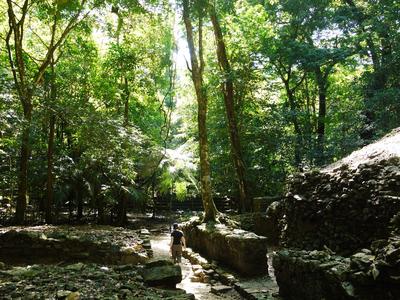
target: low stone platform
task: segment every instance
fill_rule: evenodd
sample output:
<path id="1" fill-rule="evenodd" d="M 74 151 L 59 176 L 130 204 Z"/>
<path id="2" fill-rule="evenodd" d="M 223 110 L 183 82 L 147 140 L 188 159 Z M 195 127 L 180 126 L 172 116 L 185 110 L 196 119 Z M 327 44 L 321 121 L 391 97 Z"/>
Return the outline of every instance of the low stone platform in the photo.
<path id="1" fill-rule="evenodd" d="M 250 232 L 239 229 L 233 229 L 223 224 L 208 225 L 207 224 L 187 223 L 182 227 L 186 238 L 187 244 L 195 250 L 210 259 L 216 260 L 230 267 L 242 275 L 254 275 L 265 274 L 268 272 L 267 263 L 267 238 L 255 234 Z"/>
<path id="2" fill-rule="evenodd" d="M 77 262 L 89 262 L 109 264 L 136 264 L 146 262 L 151 253 L 147 247 L 148 241 L 144 240 L 142 235 L 130 230 L 108 226 L 77 226 L 73 227 L 65 226 L 36 226 L 34 227 L 6 227 L 0 229 L 0 261 L 15 264 L 38 263 Z"/>

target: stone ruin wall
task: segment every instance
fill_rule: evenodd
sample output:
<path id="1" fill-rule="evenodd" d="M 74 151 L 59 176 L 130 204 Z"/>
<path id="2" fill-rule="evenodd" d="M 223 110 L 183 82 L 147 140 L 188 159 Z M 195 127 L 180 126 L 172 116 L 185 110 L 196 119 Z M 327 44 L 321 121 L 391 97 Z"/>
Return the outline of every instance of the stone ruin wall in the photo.
<path id="1" fill-rule="evenodd" d="M 334 251 L 343 254 L 349 254 L 359 249 L 367 247 L 375 240 L 388 238 L 390 234 L 390 221 L 400 210 L 400 158 L 392 158 L 372 164 L 361 164 L 355 169 L 350 169 L 344 164 L 339 169 L 331 172 L 320 172 L 316 171 L 294 176 L 289 180 L 289 190 L 280 208 L 283 218 L 280 222 L 281 236 L 281 245 L 288 247 L 296 247 L 304 249 L 321 249 L 325 246 Z"/>
<path id="2" fill-rule="evenodd" d="M 281 295 L 286 299 L 306 300 L 321 299 L 361 299 L 365 300 L 384 299 L 400 299 L 400 130 L 398 129 L 381 140 L 355 152 L 337 163 L 321 170 L 296 175 L 289 179 L 288 192 L 283 200 L 270 206 L 267 211 L 267 218 L 274 221 L 279 237 L 279 242 L 284 248 L 274 254 L 273 263 Z"/>
<path id="3" fill-rule="evenodd" d="M 207 225 L 191 221 L 184 224 L 181 227 L 184 232 L 188 246 L 192 247 L 196 251 L 206 256 L 210 259 L 215 260 L 222 264 L 230 267 L 241 274 L 251 276 L 256 275 L 267 274 L 268 270 L 267 265 L 267 238 L 244 230 L 238 229 L 223 224 Z"/>

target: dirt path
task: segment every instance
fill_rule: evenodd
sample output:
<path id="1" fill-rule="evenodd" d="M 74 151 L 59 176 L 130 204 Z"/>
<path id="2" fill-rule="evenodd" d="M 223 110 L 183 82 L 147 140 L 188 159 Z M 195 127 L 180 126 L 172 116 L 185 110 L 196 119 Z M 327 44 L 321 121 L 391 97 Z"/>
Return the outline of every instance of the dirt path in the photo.
<path id="1" fill-rule="evenodd" d="M 181 269 L 182 267 L 182 282 L 176 287 L 184 290 L 188 293 L 194 294 L 196 299 L 202 300 L 243 299 L 257 299 L 280 300 L 279 293 L 279 289 L 275 279 L 271 256 L 274 249 L 269 249 L 268 258 L 268 275 L 249 278 L 244 278 L 236 274 L 232 274 L 232 271 L 226 270 L 220 266 L 217 268 L 223 271 L 234 275 L 238 281 L 230 291 L 218 294 L 211 291 L 212 288 L 223 285 L 219 280 L 212 280 L 208 283 L 191 281 L 195 275 L 192 267 L 196 267 L 187 259 L 182 257 Z M 136 219 L 136 228 L 147 228 L 150 234 L 149 237 L 153 254 L 153 260 L 164 259 L 170 259 L 169 247 L 170 237 L 169 225 L 176 217 L 167 216 L 159 217 L 156 222 L 152 221 L 142 216 Z"/>
<path id="2" fill-rule="evenodd" d="M 188 293 L 194 294 L 195 298 L 201 300 L 215 300 L 230 299 L 234 300 L 239 299 L 244 299 L 234 290 L 227 292 L 220 296 L 215 294 L 211 292 L 212 285 L 208 283 L 197 282 L 193 282 L 192 279 L 194 277 L 194 273 L 192 269 L 192 264 L 186 258 L 182 258 L 182 263 L 180 264 L 182 269 L 182 282 L 177 285 L 177 288 L 183 289 Z M 163 230 L 158 233 L 151 233 L 150 240 L 153 252 L 153 259 L 170 259 L 169 248 L 169 243 L 170 239 L 168 230 Z M 215 284 L 221 284 L 220 282 Z"/>

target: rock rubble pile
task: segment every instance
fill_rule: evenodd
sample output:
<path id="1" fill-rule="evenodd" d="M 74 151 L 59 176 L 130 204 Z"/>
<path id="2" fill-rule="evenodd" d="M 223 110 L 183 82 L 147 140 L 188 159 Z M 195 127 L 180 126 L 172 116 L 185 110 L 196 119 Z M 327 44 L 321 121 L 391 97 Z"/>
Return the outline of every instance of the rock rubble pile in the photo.
<path id="1" fill-rule="evenodd" d="M 400 130 L 398 129 L 391 134 L 379 141 L 355 152 L 342 160 L 321 170 L 298 174 L 288 180 L 288 191 L 283 201 L 276 203 L 268 209 L 267 217 L 277 220 L 275 225 L 279 234 L 279 243 L 287 248 L 277 252 L 272 259 L 281 295 L 288 299 L 361 299 L 365 300 L 382 299 L 400 299 Z"/>
<path id="2" fill-rule="evenodd" d="M 151 299 L 186 300 L 194 299 L 194 296 L 178 289 L 158 289 L 149 287 L 144 283 L 138 267 L 133 265 L 111 265 L 107 266 L 95 264 L 85 264 L 81 263 L 62 265 L 38 265 L 20 266 L 16 267 L 5 265 L 0 263 L 0 298 L 5 300 L 12 299 L 66 299 L 70 300 L 89 299 L 130 299 L 134 300 Z"/>
<path id="3" fill-rule="evenodd" d="M 400 299 L 400 240 L 398 236 L 389 238 L 385 247 L 376 249 L 375 252 L 368 249 L 363 249 L 349 257 L 338 256 L 328 251 L 321 251 L 291 250 L 285 249 L 276 253 L 273 259 L 275 273 L 280 289 L 280 294 L 286 299 L 306 300 L 329 299 L 341 300 L 354 299 L 372 300 L 381 299 L 391 300 Z"/>
<path id="4" fill-rule="evenodd" d="M 87 226 L 67 227 L 37 226 L 24 228 L 10 227 L 5 227 L 0 230 L 0 259 L 12 263 L 39 263 L 76 262 L 89 262 L 115 264 L 136 264 L 145 262 L 152 255 L 148 238 L 139 233 L 127 229 L 104 226 Z"/>
<path id="5" fill-rule="evenodd" d="M 400 158 L 392 158 L 375 164 L 361 164 L 355 169 L 349 169 L 345 164 L 333 172 L 316 171 L 294 176 L 290 179 L 288 192 L 283 203 L 283 212 L 285 216 L 281 225 L 282 231 L 281 241 L 284 246 L 306 249 L 321 249 L 325 246 L 337 252 L 348 254 L 365 247 L 369 246 L 372 241 L 389 237 L 390 231 L 389 222 L 400 209 Z"/>

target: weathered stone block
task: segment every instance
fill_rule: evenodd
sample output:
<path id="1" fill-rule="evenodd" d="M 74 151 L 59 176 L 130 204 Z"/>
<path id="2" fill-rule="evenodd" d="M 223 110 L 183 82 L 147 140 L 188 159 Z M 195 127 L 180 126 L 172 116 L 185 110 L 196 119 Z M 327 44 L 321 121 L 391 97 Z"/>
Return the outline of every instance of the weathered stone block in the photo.
<path id="1" fill-rule="evenodd" d="M 140 273 L 143 278 L 144 282 L 151 286 L 162 286 L 173 287 L 182 280 L 182 273 L 180 265 L 174 265 L 171 261 L 163 260 L 159 260 L 146 264 L 144 267 L 140 272 Z"/>
<path id="2" fill-rule="evenodd" d="M 340 278 L 346 279 L 346 271 L 349 266 L 349 262 L 345 260 L 330 260 L 330 255 L 322 251 L 315 251 L 313 255 L 309 255 L 306 251 L 283 250 L 276 253 L 273 257 L 273 263 L 276 279 L 279 286 L 280 295 L 286 299 L 307 300 L 333 299 L 338 300 L 343 300 L 352 299 L 352 287 L 349 285 L 342 285 Z"/>
<path id="3" fill-rule="evenodd" d="M 255 234 L 250 232 L 239 229 L 233 229 L 221 224 L 217 224 L 212 226 L 204 224 L 199 225 L 192 223 L 183 226 L 187 244 L 200 253 L 211 259 L 217 260 L 231 267 L 240 273 L 247 275 L 267 274 L 267 238 Z"/>

